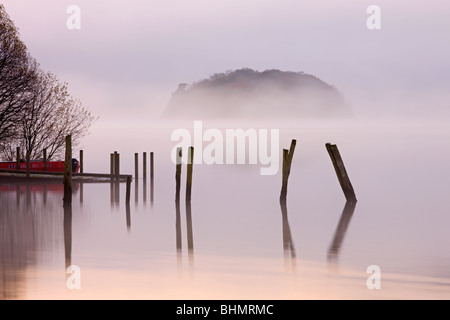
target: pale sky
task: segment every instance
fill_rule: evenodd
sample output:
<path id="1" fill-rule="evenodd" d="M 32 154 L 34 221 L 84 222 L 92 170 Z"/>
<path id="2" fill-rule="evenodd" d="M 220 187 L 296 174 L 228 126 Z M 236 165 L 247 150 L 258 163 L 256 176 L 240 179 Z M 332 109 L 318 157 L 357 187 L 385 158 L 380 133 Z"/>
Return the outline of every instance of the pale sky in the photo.
<path id="1" fill-rule="evenodd" d="M 350 0 L 341 1 L 329 0 L 308 1 L 296 0 L 134 0 L 125 1 L 97 0 L 4 0 L 2 3 L 20 31 L 23 40 L 44 69 L 54 72 L 60 79 L 69 83 L 71 93 L 98 115 L 119 114 L 133 110 L 140 112 L 147 111 L 150 118 L 157 118 L 179 83 L 196 81 L 227 70 L 248 67 L 262 71 L 273 68 L 288 71 L 302 71 L 315 75 L 340 89 L 352 104 L 356 114 L 363 116 L 449 116 L 450 52 L 450 4 L 447 0 L 413 1 L 376 0 L 372 1 Z M 368 30 L 366 9 L 371 3 L 381 7 L 381 30 Z M 81 30 L 67 30 L 67 7 L 74 4 L 81 8 Z"/>

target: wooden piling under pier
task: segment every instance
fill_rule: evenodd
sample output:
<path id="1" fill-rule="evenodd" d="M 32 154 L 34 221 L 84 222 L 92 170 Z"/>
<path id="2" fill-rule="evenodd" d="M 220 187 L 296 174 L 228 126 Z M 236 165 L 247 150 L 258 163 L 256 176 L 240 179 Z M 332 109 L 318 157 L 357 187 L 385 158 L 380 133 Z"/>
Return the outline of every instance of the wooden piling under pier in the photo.
<path id="1" fill-rule="evenodd" d="M 64 186 L 64 203 L 69 204 L 73 203 L 72 202 L 72 139 L 70 135 L 68 135 L 65 140 L 66 147 L 65 156 L 65 163 L 63 180 Z M 28 169 L 27 172 L 27 179 L 29 175 Z"/>

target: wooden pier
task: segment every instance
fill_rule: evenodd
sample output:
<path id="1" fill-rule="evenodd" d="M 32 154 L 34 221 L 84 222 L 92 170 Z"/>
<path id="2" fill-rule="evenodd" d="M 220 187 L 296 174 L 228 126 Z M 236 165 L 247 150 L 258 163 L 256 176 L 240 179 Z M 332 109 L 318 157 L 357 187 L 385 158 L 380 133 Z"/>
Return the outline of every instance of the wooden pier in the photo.
<path id="1" fill-rule="evenodd" d="M 87 173 L 72 173 L 72 178 L 73 182 L 94 183 L 111 183 L 111 174 Z M 29 171 L 29 180 L 42 180 L 54 182 L 58 182 L 62 183 L 64 178 L 64 172 L 55 172 L 33 171 Z M 11 169 L 0 169 L 0 180 L 27 180 L 27 172 Z M 129 175 L 118 175 L 118 182 L 122 183 L 126 183 L 128 178 L 133 176 Z"/>

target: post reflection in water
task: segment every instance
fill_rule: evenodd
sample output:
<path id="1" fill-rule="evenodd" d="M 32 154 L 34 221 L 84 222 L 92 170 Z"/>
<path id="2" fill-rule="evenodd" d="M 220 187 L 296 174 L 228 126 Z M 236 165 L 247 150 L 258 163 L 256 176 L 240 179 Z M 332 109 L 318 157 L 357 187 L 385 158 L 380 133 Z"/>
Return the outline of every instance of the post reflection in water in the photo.
<path id="1" fill-rule="evenodd" d="M 328 251 L 327 259 L 329 262 L 336 263 L 347 231 L 356 207 L 356 202 L 347 201 L 344 208 L 339 222 L 337 227 L 331 244 Z"/>
<path id="2" fill-rule="evenodd" d="M 177 259 L 179 268 L 181 268 L 182 258 L 182 242 L 181 221 L 181 215 L 180 202 L 180 198 L 179 189 L 177 189 L 176 198 L 176 239 Z"/>
<path id="3" fill-rule="evenodd" d="M 83 204 L 84 200 L 84 184 L 82 183 L 80 183 L 80 204 Z"/>
<path id="4" fill-rule="evenodd" d="M 137 178 L 133 179 L 135 180 L 135 204 L 137 207 L 139 200 L 139 179 Z"/>
<path id="5" fill-rule="evenodd" d="M 126 222 L 128 231 L 132 230 L 131 229 L 131 217 L 130 208 L 130 204 L 126 204 Z"/>
<path id="6" fill-rule="evenodd" d="M 144 206 L 147 202 L 147 180 L 145 176 L 144 175 L 143 182 L 143 200 Z"/>
<path id="7" fill-rule="evenodd" d="M 120 185 L 119 181 L 116 181 L 114 185 L 115 191 L 114 198 L 116 207 L 117 206 L 119 206 L 120 202 Z"/>
<path id="8" fill-rule="evenodd" d="M 44 205 L 47 204 L 48 191 L 48 187 L 47 184 L 44 184 L 43 189 L 43 201 Z"/>
<path id="9" fill-rule="evenodd" d="M 64 212 L 64 237 L 65 259 L 65 265 L 66 271 L 68 267 L 72 265 L 72 210 L 72 204 L 70 203 L 65 203 L 63 204 Z"/>
<path id="10" fill-rule="evenodd" d="M 283 240 L 283 244 L 285 263 L 286 268 L 288 267 L 288 263 L 291 262 L 292 271 L 295 272 L 296 270 L 296 252 L 294 244 L 291 233 L 288 217 L 288 213 L 286 199 L 285 197 L 280 197 L 280 204 L 282 215 L 282 220 Z"/>
<path id="11" fill-rule="evenodd" d="M 113 208 L 115 201 L 114 184 L 111 179 L 110 188 L 110 197 L 111 209 Z"/>

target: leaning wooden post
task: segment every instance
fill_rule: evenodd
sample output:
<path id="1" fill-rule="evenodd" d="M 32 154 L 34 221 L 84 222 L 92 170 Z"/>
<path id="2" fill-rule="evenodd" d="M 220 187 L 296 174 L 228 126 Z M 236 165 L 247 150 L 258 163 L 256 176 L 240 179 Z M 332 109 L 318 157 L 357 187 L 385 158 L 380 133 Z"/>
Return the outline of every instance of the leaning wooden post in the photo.
<path id="1" fill-rule="evenodd" d="M 17 147 L 16 150 L 16 169 L 19 170 L 20 170 L 20 147 Z"/>
<path id="2" fill-rule="evenodd" d="M 29 179 L 30 177 L 30 152 L 31 151 L 27 150 L 26 155 L 26 178 Z"/>
<path id="3" fill-rule="evenodd" d="M 282 187 L 281 191 L 280 200 L 285 200 L 287 196 L 287 193 L 288 181 L 291 169 L 291 166 L 296 145 L 296 141 L 294 138 L 291 142 L 291 145 L 289 150 L 285 149 L 283 149 L 283 155 L 282 176 Z"/>
<path id="4" fill-rule="evenodd" d="M 47 149 L 44 149 L 43 152 L 44 168 L 45 169 L 43 169 L 45 173 L 47 170 Z"/>
<path id="5" fill-rule="evenodd" d="M 135 177 L 133 177 L 137 180 L 139 176 L 139 172 L 138 165 L 139 167 L 138 161 L 138 157 L 139 159 L 138 153 L 135 153 Z"/>
<path id="6" fill-rule="evenodd" d="M 80 168 L 79 172 L 82 173 L 84 173 L 84 151 L 82 150 L 80 150 L 80 155 L 79 153 L 80 161 Z"/>
<path id="7" fill-rule="evenodd" d="M 66 148 L 65 155 L 64 179 L 64 203 L 67 204 L 71 204 L 72 202 L 72 140 L 70 135 L 68 135 L 65 139 Z"/>
<path id="8" fill-rule="evenodd" d="M 328 152 L 331 159 L 338 178 L 340 184 L 346 198 L 350 202 L 357 202 L 356 196 L 352 185 L 349 178 L 342 159 L 338 149 L 336 145 L 333 145 L 327 142 L 326 147 Z"/>

